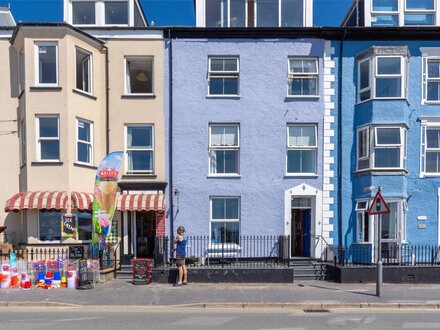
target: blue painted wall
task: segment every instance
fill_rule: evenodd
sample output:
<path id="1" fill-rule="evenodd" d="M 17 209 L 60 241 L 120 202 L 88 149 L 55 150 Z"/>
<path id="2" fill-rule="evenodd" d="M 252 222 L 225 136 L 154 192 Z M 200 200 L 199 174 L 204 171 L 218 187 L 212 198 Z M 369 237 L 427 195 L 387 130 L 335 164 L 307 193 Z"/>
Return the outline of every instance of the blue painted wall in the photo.
<path id="1" fill-rule="evenodd" d="M 440 47 L 440 42 L 388 41 L 345 41 L 343 54 L 342 97 L 341 111 L 342 115 L 342 222 L 342 237 L 344 246 L 349 246 L 355 241 L 356 225 L 355 199 L 373 197 L 376 191 L 365 192 L 364 188 L 370 186 L 382 186 L 384 199 L 397 198 L 407 198 L 406 225 L 406 236 L 408 244 L 438 244 L 438 201 L 437 192 L 440 185 L 440 177 L 434 178 L 419 178 L 420 170 L 420 141 L 421 129 L 420 116 L 440 117 L 440 105 L 421 105 L 422 61 L 420 47 Z M 373 100 L 356 106 L 357 64 L 355 58 L 357 54 L 373 46 L 391 46 L 389 45 L 408 46 L 410 54 L 408 69 L 408 93 L 407 100 Z M 356 175 L 356 128 L 368 124 L 389 124 L 404 124 L 408 126 L 407 134 L 407 174 L 391 175 Z M 422 221 L 416 220 L 418 216 L 426 216 L 428 220 Z M 419 224 L 425 224 L 427 229 L 419 229 Z M 333 44 L 338 48 L 339 41 Z"/>
<path id="2" fill-rule="evenodd" d="M 240 235 L 284 235 L 284 190 L 305 183 L 322 191 L 323 127 L 324 108 L 323 85 L 323 75 L 320 73 L 320 98 L 307 100 L 287 99 L 287 76 L 288 56 L 311 56 L 319 58 L 319 71 L 323 73 L 324 40 L 268 40 L 234 39 L 214 40 L 174 39 L 172 43 L 173 119 L 172 140 L 173 174 L 173 188 L 179 190 L 179 197 L 172 196 L 174 205 L 174 229 L 183 224 L 191 235 L 209 235 L 210 204 L 209 196 L 241 196 Z M 240 178 L 208 178 L 208 128 L 210 123 L 240 123 Z M 318 123 L 318 177 L 286 177 L 287 123 Z M 240 59 L 240 98 L 207 98 L 208 55 L 237 55 Z M 165 56 L 169 56 L 169 46 L 167 42 Z M 166 62 L 166 74 L 169 74 L 169 66 Z M 167 131 L 170 118 L 167 114 Z M 170 223 L 169 209 L 167 215 Z"/>

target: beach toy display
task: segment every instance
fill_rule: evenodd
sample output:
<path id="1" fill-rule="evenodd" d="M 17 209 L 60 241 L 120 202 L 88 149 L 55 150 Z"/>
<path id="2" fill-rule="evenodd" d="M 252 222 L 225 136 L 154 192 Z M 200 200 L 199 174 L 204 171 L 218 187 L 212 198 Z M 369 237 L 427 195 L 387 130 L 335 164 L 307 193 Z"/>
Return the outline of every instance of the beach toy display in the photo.
<path id="1" fill-rule="evenodd" d="M 21 276 L 16 267 L 12 269 L 11 274 L 11 287 L 13 288 L 17 288 L 21 287 Z"/>
<path id="2" fill-rule="evenodd" d="M 0 277 L 0 288 L 5 289 L 10 288 L 11 284 L 11 280 L 10 265 L 8 264 L 4 264 L 1 266 Z"/>
<path id="3" fill-rule="evenodd" d="M 67 276 L 67 288 L 71 288 L 75 289 L 77 285 L 77 272 L 75 268 L 71 266 L 68 267 Z"/>

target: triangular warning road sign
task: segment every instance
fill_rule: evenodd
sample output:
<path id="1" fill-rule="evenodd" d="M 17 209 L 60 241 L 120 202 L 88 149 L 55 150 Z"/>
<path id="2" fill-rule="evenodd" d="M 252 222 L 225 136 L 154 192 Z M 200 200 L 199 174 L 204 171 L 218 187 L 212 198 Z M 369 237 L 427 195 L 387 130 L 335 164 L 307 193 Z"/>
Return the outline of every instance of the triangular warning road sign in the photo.
<path id="1" fill-rule="evenodd" d="M 388 206 L 382 196 L 379 190 L 376 194 L 370 207 L 368 213 L 370 215 L 382 214 L 386 214 L 390 213 L 389 207 Z"/>

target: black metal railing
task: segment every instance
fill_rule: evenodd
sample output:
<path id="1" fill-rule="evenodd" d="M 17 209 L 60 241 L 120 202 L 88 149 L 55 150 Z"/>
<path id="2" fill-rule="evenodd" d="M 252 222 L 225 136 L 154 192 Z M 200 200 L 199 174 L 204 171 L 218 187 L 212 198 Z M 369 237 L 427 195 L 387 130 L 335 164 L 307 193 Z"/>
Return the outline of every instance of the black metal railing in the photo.
<path id="1" fill-rule="evenodd" d="M 186 249 L 186 261 L 188 267 L 220 267 L 239 268 L 243 267 L 258 268 L 264 268 L 283 267 L 288 265 L 290 242 L 290 236 L 242 236 L 238 237 L 234 240 L 220 242 L 213 240 L 208 236 L 189 236 Z M 154 254 L 154 267 L 169 267 L 175 260 L 176 255 L 174 247 L 167 236 L 162 238 L 156 238 L 156 244 Z"/>
<path id="2" fill-rule="evenodd" d="M 440 265 L 440 248 L 436 245 L 401 245 L 387 242 L 382 244 L 381 255 L 383 265 L 412 266 L 433 265 Z M 376 253 L 372 244 L 354 244 L 347 248 L 342 248 L 335 246 L 330 246 L 326 248 L 325 255 L 328 261 L 333 261 L 335 265 L 342 266 L 374 265 L 377 259 Z"/>

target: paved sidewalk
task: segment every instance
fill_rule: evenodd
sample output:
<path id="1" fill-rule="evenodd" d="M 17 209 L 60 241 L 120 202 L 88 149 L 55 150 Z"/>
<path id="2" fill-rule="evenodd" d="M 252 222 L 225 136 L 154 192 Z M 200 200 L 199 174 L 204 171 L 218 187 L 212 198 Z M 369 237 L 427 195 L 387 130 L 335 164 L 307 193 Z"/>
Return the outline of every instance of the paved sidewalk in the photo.
<path id="1" fill-rule="evenodd" d="M 134 285 L 124 280 L 116 280 L 95 286 L 93 290 L 58 289 L 33 289 L 29 291 L 24 291 L 20 289 L 6 289 L 0 290 L 0 306 L 53 306 L 59 305 L 100 306 L 183 306 L 208 307 L 289 307 L 303 308 L 309 306 L 315 307 L 320 306 L 329 308 L 334 307 L 394 307 L 413 307 L 440 308 L 440 285 L 405 285 L 385 284 L 383 290 L 383 296 L 379 298 L 375 296 L 375 284 L 342 284 L 320 281 L 308 281 L 291 284 L 219 284 L 191 283 L 187 286 L 175 288 L 166 284 Z"/>

